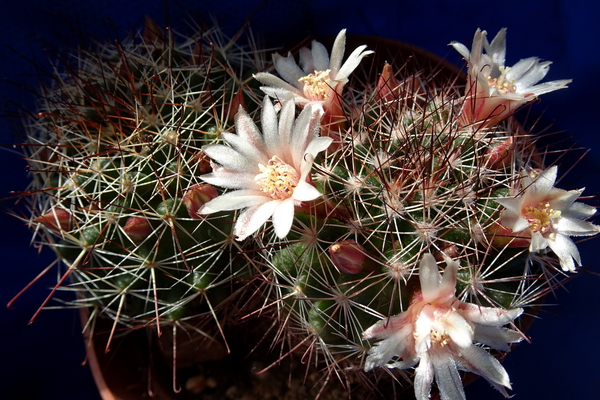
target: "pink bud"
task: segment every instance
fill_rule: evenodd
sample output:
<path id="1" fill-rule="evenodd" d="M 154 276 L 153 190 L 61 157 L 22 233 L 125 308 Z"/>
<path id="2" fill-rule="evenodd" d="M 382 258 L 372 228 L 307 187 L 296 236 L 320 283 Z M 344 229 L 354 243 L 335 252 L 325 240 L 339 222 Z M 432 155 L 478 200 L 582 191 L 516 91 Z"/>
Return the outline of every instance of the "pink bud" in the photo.
<path id="1" fill-rule="evenodd" d="M 134 216 L 128 218 L 124 227 L 123 226 L 123 230 L 134 243 L 139 243 L 146 239 L 154 231 L 147 219 L 143 217 Z"/>
<path id="2" fill-rule="evenodd" d="M 342 272 L 349 274 L 356 274 L 362 272 L 366 265 L 368 259 L 364 248 L 354 240 L 346 240 L 334 244 L 329 247 L 329 254 L 334 265 Z"/>
<path id="3" fill-rule="evenodd" d="M 383 70 L 378 80 L 376 93 L 379 98 L 384 101 L 390 102 L 396 99 L 399 85 L 399 83 L 395 76 L 391 65 L 387 63 L 383 66 Z"/>
<path id="4" fill-rule="evenodd" d="M 183 196 L 182 201 L 186 208 L 191 218 L 198 219 L 202 218 L 202 216 L 198 214 L 198 210 L 205 204 L 218 196 L 218 192 L 214 187 L 209 184 L 198 184 L 191 187 Z"/>
<path id="5" fill-rule="evenodd" d="M 71 231 L 73 223 L 73 218 L 72 214 L 68 211 L 64 209 L 60 208 L 55 208 L 43 215 L 34 219 L 33 222 L 38 222 L 48 228 L 52 230 L 59 231 Z"/>
<path id="6" fill-rule="evenodd" d="M 500 144 L 495 146 L 488 149 L 485 154 L 487 167 L 491 169 L 500 170 L 504 169 L 510 165 L 514 151 L 513 145 L 514 141 L 512 136 Z"/>
<path id="7" fill-rule="evenodd" d="M 523 232 L 514 233 L 511 229 L 505 227 L 498 222 L 487 229 L 486 233 L 488 237 L 491 237 L 492 245 L 497 248 L 502 248 L 506 247 L 511 248 L 521 248 L 530 246 L 530 235 L 529 237 Z"/>
<path id="8" fill-rule="evenodd" d="M 209 173 L 212 171 L 212 167 L 210 161 L 211 161 L 209 157 L 202 151 L 201 151 L 193 155 L 196 162 L 196 173 L 200 175 Z"/>
<path id="9" fill-rule="evenodd" d="M 243 90 L 241 88 L 233 97 L 230 102 L 228 106 L 228 112 L 227 116 L 229 122 L 233 123 L 235 119 L 234 118 L 238 111 L 240 106 L 246 110 L 246 106 L 244 98 Z"/>

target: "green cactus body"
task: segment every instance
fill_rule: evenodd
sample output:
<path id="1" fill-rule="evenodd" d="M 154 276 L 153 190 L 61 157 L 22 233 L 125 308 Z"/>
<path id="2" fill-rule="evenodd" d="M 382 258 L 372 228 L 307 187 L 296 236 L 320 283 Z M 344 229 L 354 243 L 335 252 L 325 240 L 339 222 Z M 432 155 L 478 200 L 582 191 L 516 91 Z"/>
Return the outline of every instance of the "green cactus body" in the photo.
<path id="1" fill-rule="evenodd" d="M 219 133 L 232 128 L 233 116 L 237 110 L 228 110 L 236 93 L 247 91 L 248 72 L 260 69 L 263 56 L 232 42 L 225 48 L 212 48 L 211 42 L 227 42 L 218 30 L 184 39 L 172 37 L 149 22 L 143 33 L 115 45 L 106 43 L 99 50 L 76 54 L 77 67 L 64 66 L 48 88 L 37 119 L 29 126 L 30 164 L 36 171 L 30 191 L 36 194 L 29 198 L 33 214 L 31 224 L 37 231 L 41 242 L 50 245 L 71 269 L 69 290 L 77 292 L 73 305 L 98 309 L 91 316 L 106 315 L 114 321 L 113 329 L 126 330 L 165 325 L 182 324 L 202 331 L 205 337 L 218 336 L 216 326 L 227 323 L 221 309 L 223 304 L 229 304 L 250 280 L 250 265 L 240 253 L 242 247 L 231 241 L 232 215 L 200 216 L 188 210 L 201 208 L 202 181 L 197 178 L 210 167 L 200 148 L 217 139 Z M 34 218 L 61 210 L 60 216 L 69 219 L 56 230 L 42 217 L 43 224 Z M 199 189 L 200 198 L 188 193 Z M 213 320 L 212 325 L 197 321 Z M 253 96 L 242 94 L 249 101 Z"/>

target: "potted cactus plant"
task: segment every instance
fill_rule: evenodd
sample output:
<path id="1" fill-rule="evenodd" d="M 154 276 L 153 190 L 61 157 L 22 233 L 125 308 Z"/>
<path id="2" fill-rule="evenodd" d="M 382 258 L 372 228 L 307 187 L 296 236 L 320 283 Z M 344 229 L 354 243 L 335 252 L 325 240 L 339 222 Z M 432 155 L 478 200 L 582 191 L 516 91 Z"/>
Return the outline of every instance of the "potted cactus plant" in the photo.
<path id="1" fill-rule="evenodd" d="M 23 198 L 31 215 L 25 220 L 35 233 L 36 241 L 52 248 L 64 269 L 56 286 L 76 292 L 72 305 L 81 308 L 91 361 L 105 399 L 139 398 L 149 393 L 159 398 L 230 397 L 283 398 L 289 390 L 307 398 L 334 396 L 428 398 L 432 392 L 444 399 L 464 399 L 462 371 L 482 376 L 505 396 L 511 388 L 508 373 L 497 359 L 525 337 L 526 314 L 582 263 L 571 236 L 594 236 L 599 228 L 587 220 L 596 210 L 578 201 L 583 191 L 556 189 L 558 166 L 546 164 L 534 136 L 513 120 L 513 112 L 544 93 L 566 87 L 568 80 L 539 84 L 549 64 L 530 57 L 509 68 L 505 64 L 505 29 L 489 40 L 485 31 L 476 30 L 471 49 L 459 43 L 451 43 L 469 64 L 466 75 L 433 56 L 406 46 L 367 38 L 347 40 L 345 29 L 328 45 L 316 41 L 287 56 L 251 47 L 240 38 L 226 38 L 217 28 L 182 38 L 148 20 L 143 31 L 125 41 L 77 54 L 77 66 L 65 65 L 46 89 L 36 117 L 28 127 L 27 155 L 34 178 Z"/>

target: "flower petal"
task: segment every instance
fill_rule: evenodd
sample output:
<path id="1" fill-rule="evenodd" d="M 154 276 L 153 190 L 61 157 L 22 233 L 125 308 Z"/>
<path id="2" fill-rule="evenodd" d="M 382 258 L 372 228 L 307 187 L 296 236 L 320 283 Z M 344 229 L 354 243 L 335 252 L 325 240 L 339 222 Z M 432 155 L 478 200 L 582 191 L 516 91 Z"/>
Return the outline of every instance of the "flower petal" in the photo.
<path id="1" fill-rule="evenodd" d="M 509 351 L 510 349 L 508 343 L 516 343 L 521 341 L 524 337 L 519 332 L 505 328 L 500 328 L 493 326 L 489 326 L 477 324 L 474 324 L 474 341 L 484 344 L 498 350 L 505 351 Z"/>
<path id="2" fill-rule="evenodd" d="M 323 44 L 317 41 L 312 41 L 311 48 L 311 52 L 314 70 L 304 70 L 308 74 L 313 73 L 316 71 L 324 71 L 330 68 L 330 60 L 329 55 L 327 50 Z M 334 46 L 335 49 L 335 43 Z"/>
<path id="3" fill-rule="evenodd" d="M 265 96 L 261 113 L 261 123 L 263 138 L 267 148 L 267 152 L 270 154 L 279 154 L 281 151 L 281 146 L 279 134 L 278 121 L 277 114 L 273 105 L 267 96 Z"/>
<path id="4" fill-rule="evenodd" d="M 569 86 L 566 86 L 572 82 L 571 78 L 566 80 L 561 80 L 546 82 L 536 85 L 528 89 L 527 92 L 535 96 L 537 96 L 560 89 L 566 88 Z"/>
<path id="5" fill-rule="evenodd" d="M 295 119 L 295 102 L 285 101 L 279 114 L 279 140 L 282 147 L 282 152 L 280 155 L 285 162 L 297 168 L 297 166 L 293 163 L 292 150 L 290 145 L 292 138 L 292 131 Z"/>
<path id="6" fill-rule="evenodd" d="M 197 212 L 200 214 L 208 214 L 221 211 L 230 211 L 250 207 L 262 205 L 270 199 L 260 192 L 247 190 L 238 190 L 230 192 L 221 195 L 204 204 L 204 206 Z"/>
<path id="7" fill-rule="evenodd" d="M 471 327 L 463 317 L 458 312 L 450 311 L 444 316 L 444 325 L 445 331 L 456 345 L 462 348 L 472 345 L 473 341 L 473 331 Z"/>
<path id="8" fill-rule="evenodd" d="M 235 117 L 236 134 L 247 143 L 255 148 L 257 152 L 264 153 L 266 150 L 264 141 L 261 133 L 253 120 L 241 106 Z"/>
<path id="9" fill-rule="evenodd" d="M 323 114 L 322 108 L 318 105 L 312 103 L 303 108 L 294 125 L 290 143 L 290 149 L 292 156 L 292 165 L 299 169 L 306 153 L 306 150 L 310 142 L 316 138 L 316 133 L 320 126 L 320 121 Z"/>
<path id="10" fill-rule="evenodd" d="M 548 246 L 548 240 L 539 232 L 531 232 L 530 251 L 533 252 L 538 252 L 547 248 Z"/>
<path id="11" fill-rule="evenodd" d="M 281 239 L 285 238 L 291 229 L 294 218 L 294 202 L 292 198 L 281 201 L 274 210 L 272 218 L 273 225 L 276 236 Z"/>
<path id="12" fill-rule="evenodd" d="M 291 85 L 280 78 L 272 74 L 268 73 L 258 73 L 253 75 L 255 79 L 266 85 L 276 88 L 284 89 L 290 92 L 296 92 L 300 95 L 302 93 L 301 88 L 294 85 Z"/>
<path id="13" fill-rule="evenodd" d="M 279 101 L 283 103 L 285 101 L 284 99 L 292 98 L 295 102 L 295 104 L 302 106 L 309 103 L 309 100 L 305 98 L 302 92 L 296 89 L 291 91 L 287 89 L 274 87 L 264 86 L 259 87 L 266 95 Z"/>
<path id="14" fill-rule="evenodd" d="M 331 69 L 331 76 L 335 77 L 337 75 L 340 68 L 341 67 L 346 45 L 346 29 L 342 29 L 337 35 L 333 45 L 331 53 L 331 58 L 328 67 L 325 69 Z"/>
<path id="15" fill-rule="evenodd" d="M 369 350 L 364 369 L 368 371 L 376 367 L 380 367 L 386 365 L 392 358 L 406 353 L 407 347 L 411 345 L 412 325 L 405 325 L 401 327 L 386 339 L 379 342 Z M 396 364 L 394 368 L 402 368 L 402 364 Z M 414 362 L 414 358 L 406 361 L 410 363 Z M 387 320 L 379 322 L 387 322 Z"/>
<path id="16" fill-rule="evenodd" d="M 527 188 L 524 197 L 528 197 L 536 199 L 531 202 L 537 203 L 535 202 L 540 201 L 546 197 L 554 187 L 555 182 L 557 177 L 557 166 L 552 166 L 541 173 L 531 186 Z"/>
<path id="17" fill-rule="evenodd" d="M 292 199 L 298 201 L 311 201 L 316 199 L 320 197 L 321 193 L 317 189 L 317 188 L 305 181 L 300 181 L 295 189 L 293 194 Z"/>
<path id="18" fill-rule="evenodd" d="M 446 261 L 446 268 L 442 277 L 439 287 L 438 297 L 454 297 L 454 295 L 456 284 L 456 279 L 459 263 L 450 259 Z"/>
<path id="19" fill-rule="evenodd" d="M 596 208 L 579 202 L 575 202 L 565 210 L 562 211 L 562 217 L 575 218 L 582 219 L 590 217 L 596 213 Z"/>
<path id="20" fill-rule="evenodd" d="M 241 156 L 241 159 L 246 160 L 247 164 L 251 165 L 255 168 L 259 163 L 264 164 L 268 162 L 268 158 L 265 153 L 264 143 L 259 143 L 255 144 L 247 142 L 244 138 L 238 135 L 227 132 L 223 132 L 221 135 L 224 140 Z"/>
<path id="21" fill-rule="evenodd" d="M 208 174 L 202 175 L 200 177 L 203 181 L 212 185 L 228 189 L 238 189 L 251 188 L 255 186 L 255 179 L 256 174 L 251 172 L 250 173 L 246 173 L 238 171 L 219 168 Z"/>
<path id="22" fill-rule="evenodd" d="M 555 188 L 549 196 L 548 202 L 551 208 L 555 210 L 565 210 L 569 208 L 581 195 L 584 189 L 567 191 L 565 190 Z"/>
<path id="23" fill-rule="evenodd" d="M 415 392 L 416 400 L 429 400 L 430 396 L 431 388 L 434 377 L 434 369 L 432 364 L 428 353 L 424 353 L 421 357 L 419 364 L 415 371 L 414 384 L 414 388 Z"/>
<path id="24" fill-rule="evenodd" d="M 508 374 L 500 362 L 484 350 L 477 346 L 473 345 L 468 348 L 462 349 L 460 354 L 462 358 L 466 363 L 465 365 L 461 365 L 461 367 L 468 371 L 473 372 L 485 378 L 499 389 L 500 385 L 511 389 L 510 380 Z"/>
<path id="25" fill-rule="evenodd" d="M 581 265 L 581 261 L 578 249 L 574 242 L 568 237 L 562 234 L 555 234 L 554 239 L 548 239 L 547 242 L 552 251 L 556 254 L 559 259 L 561 267 L 565 271 L 575 272 L 576 268 L 573 259 L 579 265 Z"/>
<path id="26" fill-rule="evenodd" d="M 554 223 L 554 228 L 562 234 L 570 236 L 589 236 L 597 234 L 599 231 L 599 227 L 589 222 L 580 219 L 574 218 L 566 218 L 562 217 L 555 225 Z"/>
<path id="27" fill-rule="evenodd" d="M 499 327 L 505 325 L 520 316 L 523 312 L 523 308 L 518 308 L 507 310 L 502 308 L 490 307 L 484 307 L 470 303 L 461 303 L 457 310 L 466 320 L 484 325 Z"/>
<path id="28" fill-rule="evenodd" d="M 335 75 L 332 72 L 332 75 L 336 81 L 346 83 L 348 77 L 358 66 L 364 57 L 374 53 L 373 51 L 365 51 L 367 45 L 361 45 L 353 51 L 346 61 L 343 65 Z"/>
<path id="29" fill-rule="evenodd" d="M 219 144 L 202 146 L 202 151 L 215 162 L 217 163 L 226 169 L 241 171 L 248 171 L 248 169 L 252 167 L 251 163 L 243 157 L 234 149 L 229 146 Z"/>
<path id="30" fill-rule="evenodd" d="M 530 222 L 524 218 L 520 217 L 514 222 L 514 223 L 512 227 L 508 227 L 511 228 L 513 232 L 520 232 L 524 230 L 530 226 Z"/>
<path id="31" fill-rule="evenodd" d="M 427 252 L 421 259 L 419 270 L 419 277 L 423 299 L 424 302 L 430 302 L 437 298 L 439 291 L 440 282 L 441 278 L 438 269 L 434 256 Z"/>
<path id="32" fill-rule="evenodd" d="M 431 356 L 435 378 L 442 400 L 466 400 L 462 382 L 455 363 L 453 359 L 449 355 L 441 354 L 442 355 L 436 354 Z"/>
<path id="33" fill-rule="evenodd" d="M 276 70 L 281 77 L 287 82 L 297 88 L 301 89 L 302 85 L 298 80 L 306 75 L 302 70 L 297 64 L 294 59 L 293 55 L 289 54 L 285 57 L 282 56 L 274 52 L 273 57 L 273 63 Z"/>
<path id="34" fill-rule="evenodd" d="M 516 89 L 518 93 L 527 94 L 527 91 L 546 76 L 549 70 L 550 63 L 549 61 L 540 63 L 538 59 L 535 59 L 536 63 L 523 74 L 515 83 Z M 510 79 L 509 75 L 511 71 L 507 72 L 507 79 Z"/>
<path id="35" fill-rule="evenodd" d="M 234 229 L 234 233 L 236 236 L 236 240 L 240 241 L 243 240 L 257 231 L 272 215 L 276 207 L 279 205 L 280 201 L 272 200 L 264 203 L 259 206 L 253 207 L 248 209 L 238 216 Z"/>
<path id="36" fill-rule="evenodd" d="M 520 92 L 536 83 L 544 77 L 548 71 L 548 67 L 544 68 L 539 64 L 539 59 L 536 57 L 530 57 L 525 59 L 521 59 L 508 70 L 505 77 L 507 81 L 514 81 L 518 91 Z M 534 82 L 532 78 L 526 78 L 529 73 L 532 77 L 536 77 L 542 74 L 541 78 Z"/>
<path id="37" fill-rule="evenodd" d="M 315 157 L 319 153 L 325 150 L 330 146 L 334 139 L 330 137 L 314 137 L 310 142 L 306 148 L 305 154 L 309 154 Z"/>
<path id="38" fill-rule="evenodd" d="M 487 54 L 491 56 L 493 63 L 499 66 L 505 66 L 506 44 L 506 35 L 507 29 L 503 27 L 495 36 L 491 43 L 488 42 L 486 37 L 483 44 L 485 50 Z"/>
<path id="39" fill-rule="evenodd" d="M 306 47 L 302 47 L 299 51 L 299 64 L 303 71 L 307 74 L 313 73 L 316 70 L 311 50 Z"/>

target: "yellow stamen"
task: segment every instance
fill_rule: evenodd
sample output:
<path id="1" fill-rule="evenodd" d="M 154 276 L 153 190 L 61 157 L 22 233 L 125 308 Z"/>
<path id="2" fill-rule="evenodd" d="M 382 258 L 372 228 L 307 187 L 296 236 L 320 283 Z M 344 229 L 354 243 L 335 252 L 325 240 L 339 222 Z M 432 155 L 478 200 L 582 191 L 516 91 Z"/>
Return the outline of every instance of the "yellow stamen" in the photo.
<path id="1" fill-rule="evenodd" d="M 515 93 L 517 89 L 515 83 L 514 85 L 515 80 L 507 81 L 505 76 L 510 69 L 510 67 L 500 67 L 501 76 L 494 78 L 488 77 L 487 80 L 490 88 L 495 88 L 500 94 L 504 94 Z"/>
<path id="2" fill-rule="evenodd" d="M 303 83 L 303 90 L 305 97 L 311 100 L 316 101 L 325 101 L 330 87 L 330 78 L 329 80 L 330 70 L 328 69 L 324 71 L 315 71 L 307 76 L 303 77 L 298 80 L 299 82 Z"/>
<path id="3" fill-rule="evenodd" d="M 290 198 L 300 179 L 300 175 L 296 169 L 284 162 L 276 156 L 273 156 L 266 166 L 259 164 L 260 173 L 255 176 L 254 180 L 259 186 L 261 191 L 267 194 L 272 198 L 278 200 L 284 200 Z"/>
<path id="4" fill-rule="evenodd" d="M 541 202 L 536 206 L 526 206 L 523 211 L 523 217 L 530 223 L 529 228 L 534 232 L 538 232 L 544 234 L 552 230 L 552 219 L 561 217 L 561 212 L 550 208 L 550 204 L 547 202 Z"/>
<path id="5" fill-rule="evenodd" d="M 446 332 L 441 332 L 434 330 L 433 329 L 430 333 L 430 339 L 433 346 L 436 346 L 443 347 L 450 343 L 451 340 L 449 336 Z"/>

